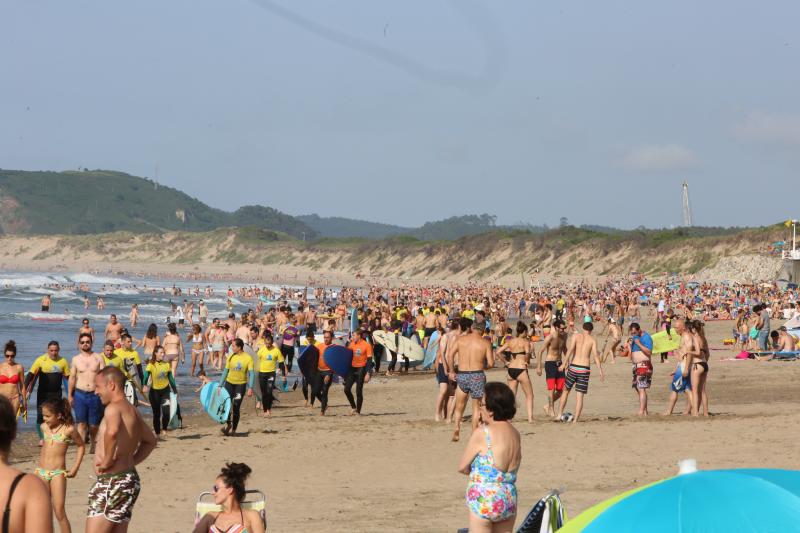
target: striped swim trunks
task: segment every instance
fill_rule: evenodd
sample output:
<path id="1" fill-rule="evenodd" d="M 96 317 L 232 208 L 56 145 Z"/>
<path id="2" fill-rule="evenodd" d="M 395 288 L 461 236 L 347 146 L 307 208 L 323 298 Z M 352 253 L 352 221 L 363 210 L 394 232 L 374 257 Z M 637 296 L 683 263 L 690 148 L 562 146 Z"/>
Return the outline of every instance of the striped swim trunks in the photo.
<path id="1" fill-rule="evenodd" d="M 590 376 L 590 367 L 585 366 L 570 364 L 566 373 L 565 388 L 570 391 L 574 386 L 577 391 L 584 394 L 588 393 L 588 388 Z"/>

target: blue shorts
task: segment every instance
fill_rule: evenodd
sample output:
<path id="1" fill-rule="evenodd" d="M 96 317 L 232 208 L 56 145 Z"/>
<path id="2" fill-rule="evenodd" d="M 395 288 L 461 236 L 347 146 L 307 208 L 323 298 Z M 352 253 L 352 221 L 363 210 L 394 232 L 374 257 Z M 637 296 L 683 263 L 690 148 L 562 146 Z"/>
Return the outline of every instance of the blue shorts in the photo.
<path id="1" fill-rule="evenodd" d="M 103 416 L 103 406 L 99 397 L 93 392 L 87 392 L 76 388 L 74 392 L 73 408 L 75 416 L 76 423 L 87 423 L 91 426 L 98 426 Z"/>

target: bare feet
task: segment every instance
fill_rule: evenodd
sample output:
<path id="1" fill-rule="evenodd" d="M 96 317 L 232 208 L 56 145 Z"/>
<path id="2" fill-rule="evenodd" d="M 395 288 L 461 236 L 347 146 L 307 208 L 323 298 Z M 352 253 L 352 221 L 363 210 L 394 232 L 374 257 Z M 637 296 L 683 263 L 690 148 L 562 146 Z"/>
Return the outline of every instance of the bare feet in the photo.
<path id="1" fill-rule="evenodd" d="M 459 431 L 457 430 L 453 433 L 451 441 L 454 442 L 458 442 L 460 438 Z"/>
<path id="2" fill-rule="evenodd" d="M 350 416 L 354 416 L 358 414 L 356 410 L 354 409 L 352 409 L 350 413 Z"/>

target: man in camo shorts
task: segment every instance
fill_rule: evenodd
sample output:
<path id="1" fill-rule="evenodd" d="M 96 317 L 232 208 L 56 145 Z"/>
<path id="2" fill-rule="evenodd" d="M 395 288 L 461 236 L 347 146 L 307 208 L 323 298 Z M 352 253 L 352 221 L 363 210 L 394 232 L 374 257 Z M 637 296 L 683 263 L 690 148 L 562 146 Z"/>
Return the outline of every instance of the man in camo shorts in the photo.
<path id="1" fill-rule="evenodd" d="M 155 447 L 156 441 L 154 433 L 144 421 L 135 407 L 128 402 L 124 394 L 125 377 L 120 370 L 114 367 L 106 367 L 95 376 L 95 392 L 100 398 L 105 407 L 105 414 L 98 430 L 98 439 L 94 463 L 97 480 L 89 492 L 89 503 L 86 533 L 112 532 L 127 532 L 133 509 L 141 488 L 136 465 L 145 460 Z"/>

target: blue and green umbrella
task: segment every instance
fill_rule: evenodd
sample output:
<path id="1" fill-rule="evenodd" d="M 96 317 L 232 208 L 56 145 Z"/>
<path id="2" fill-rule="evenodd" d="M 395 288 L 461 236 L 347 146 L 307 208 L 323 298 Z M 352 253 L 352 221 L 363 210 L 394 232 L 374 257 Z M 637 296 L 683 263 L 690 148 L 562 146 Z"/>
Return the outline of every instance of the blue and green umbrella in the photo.
<path id="1" fill-rule="evenodd" d="M 800 531 L 800 471 L 772 469 L 733 469 L 723 470 L 698 471 L 680 475 L 631 490 L 591 507 L 565 524 L 557 533 L 654 532 L 777 532 Z"/>

